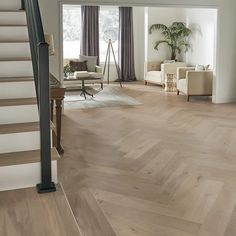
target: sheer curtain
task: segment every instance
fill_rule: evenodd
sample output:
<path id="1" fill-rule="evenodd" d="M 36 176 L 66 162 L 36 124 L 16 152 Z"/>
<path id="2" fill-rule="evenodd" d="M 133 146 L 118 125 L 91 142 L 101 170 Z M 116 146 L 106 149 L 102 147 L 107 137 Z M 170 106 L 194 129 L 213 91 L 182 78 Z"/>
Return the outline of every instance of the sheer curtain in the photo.
<path id="1" fill-rule="evenodd" d="M 99 7 L 97 6 L 82 6 L 81 9 L 81 15 L 82 21 L 81 19 L 82 24 L 81 29 L 81 55 L 90 56 L 97 56 L 98 59 L 97 64 L 99 64 Z"/>
<path id="2" fill-rule="evenodd" d="M 134 56 L 134 48 L 133 27 L 133 11 L 132 7 L 119 7 L 119 17 L 120 25 L 119 46 L 119 58 L 120 76 L 123 81 L 135 81 L 136 79 L 135 73 Z"/>

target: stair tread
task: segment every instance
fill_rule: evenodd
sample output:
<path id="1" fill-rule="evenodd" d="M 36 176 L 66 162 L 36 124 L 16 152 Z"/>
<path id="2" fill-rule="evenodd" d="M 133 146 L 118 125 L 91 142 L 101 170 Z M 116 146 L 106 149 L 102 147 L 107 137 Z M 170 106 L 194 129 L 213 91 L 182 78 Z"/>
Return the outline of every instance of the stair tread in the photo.
<path id="1" fill-rule="evenodd" d="M 40 162 L 40 150 L 32 150 L 34 151 L 29 151 L 17 152 L 0 154 L 0 167 L 7 166 L 18 165 L 23 164 L 27 164 Z M 59 155 L 56 149 L 52 147 L 51 152 L 51 159 L 53 160 L 57 160 L 59 159 Z"/>
<path id="2" fill-rule="evenodd" d="M 31 61 L 31 57 L 11 57 L 13 58 L 9 57 L 11 58 L 0 58 L 0 61 L 4 62 L 7 61 Z"/>
<path id="3" fill-rule="evenodd" d="M 0 125 L 0 135 L 5 134 L 19 133 L 28 132 L 39 131 L 39 122 L 31 122 L 27 123 L 23 123 L 9 124 Z"/>
<path id="4" fill-rule="evenodd" d="M 27 27 L 27 24 L 0 24 L 0 27 Z"/>
<path id="5" fill-rule="evenodd" d="M 25 13 L 25 11 L 23 10 L 0 10 L 0 14 L 2 12 L 20 12 Z"/>
<path id="6" fill-rule="evenodd" d="M 13 106 L 28 105 L 32 105 L 37 104 L 37 99 L 35 98 L 19 98 L 15 99 L 0 99 L 0 107 L 9 106 Z"/>
<path id="7" fill-rule="evenodd" d="M 11 44 L 18 43 L 29 43 L 29 40 L 14 40 L 16 41 L 10 40 L 12 41 L 8 40 L 10 41 L 4 41 L 6 40 L 2 41 L 0 39 L 0 43 L 4 44 L 11 43 Z"/>
<path id="8" fill-rule="evenodd" d="M 23 77 L 0 77 L 0 83 L 7 82 L 21 82 L 34 81 L 34 77 L 30 76 L 27 76 Z"/>

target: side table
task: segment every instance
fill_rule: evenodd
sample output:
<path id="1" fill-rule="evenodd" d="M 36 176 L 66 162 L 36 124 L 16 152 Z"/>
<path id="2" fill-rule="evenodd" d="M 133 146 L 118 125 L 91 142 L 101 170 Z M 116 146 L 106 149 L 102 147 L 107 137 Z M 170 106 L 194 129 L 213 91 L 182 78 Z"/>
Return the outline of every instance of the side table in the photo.
<path id="1" fill-rule="evenodd" d="M 53 123 L 54 105 L 55 102 L 56 106 L 56 134 L 55 131 L 53 137 L 56 148 L 59 154 L 63 154 L 64 152 L 64 150 L 61 144 L 61 125 L 62 107 L 62 102 L 64 98 L 66 88 L 63 86 L 59 86 L 61 87 L 51 87 L 51 120 Z"/>
<path id="2" fill-rule="evenodd" d="M 177 85 L 176 78 L 174 74 L 166 74 L 165 79 L 165 91 L 168 92 L 176 92 L 177 90 Z"/>

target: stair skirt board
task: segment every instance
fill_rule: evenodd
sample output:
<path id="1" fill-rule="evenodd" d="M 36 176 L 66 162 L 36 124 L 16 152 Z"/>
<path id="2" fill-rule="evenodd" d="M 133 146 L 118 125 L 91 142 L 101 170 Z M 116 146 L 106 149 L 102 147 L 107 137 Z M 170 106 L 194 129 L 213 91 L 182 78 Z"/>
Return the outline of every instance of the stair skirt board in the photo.
<path id="1" fill-rule="evenodd" d="M 28 41 L 29 39 L 28 34 L 28 30 L 26 26 L 0 26 L 0 41 Z"/>
<path id="2" fill-rule="evenodd" d="M 0 42 L 0 53 L 1 51 L 0 57 L 3 58 L 7 58 L 24 57 L 31 57 L 30 46 L 28 42 L 16 43 L 18 42 L 10 43 L 4 42 Z"/>
<path id="3" fill-rule="evenodd" d="M 3 1 L 1 0 L 0 3 L 0 9 L 3 10 L 13 10 L 20 9 L 21 7 L 21 1 L 19 0 L 13 0 Z"/>
<path id="4" fill-rule="evenodd" d="M 0 10 L 0 22 L 3 26 L 4 24 L 9 25 L 26 25 L 27 21 L 26 20 L 26 15 L 24 11 L 20 12 L 1 12 Z M 0 9 L 2 9 L 1 7 Z"/>
<path id="5" fill-rule="evenodd" d="M 38 122 L 39 120 L 38 108 L 37 104 L 33 104 L 35 105 L 28 105 L 12 106 L 0 107 L 0 124 L 10 124 L 21 123 L 34 122 Z"/>
<path id="6" fill-rule="evenodd" d="M 41 165 L 38 161 L 37 163 L 33 163 L 17 165 L 0 167 L 0 191 L 4 191 L 24 188 L 33 187 L 37 184 L 41 182 Z M 53 182 L 58 183 L 57 172 L 57 161 L 53 159 L 52 164 L 52 178 Z"/>
<path id="7" fill-rule="evenodd" d="M 0 137 L 0 153 L 18 152 L 22 151 L 35 150 L 40 149 L 40 132 L 38 131 L 33 131 L 29 132 L 15 133 L 5 134 L 1 134 Z"/>
<path id="8" fill-rule="evenodd" d="M 36 96 L 35 87 L 35 85 L 33 81 L 23 82 L 2 82 L 1 84 L 1 78 L 0 81 L 0 99 L 7 99 L 26 98 L 31 98 Z"/>
<path id="9" fill-rule="evenodd" d="M 32 62 L 30 61 L 0 61 L 0 77 L 20 77 L 29 76 L 33 76 Z"/>

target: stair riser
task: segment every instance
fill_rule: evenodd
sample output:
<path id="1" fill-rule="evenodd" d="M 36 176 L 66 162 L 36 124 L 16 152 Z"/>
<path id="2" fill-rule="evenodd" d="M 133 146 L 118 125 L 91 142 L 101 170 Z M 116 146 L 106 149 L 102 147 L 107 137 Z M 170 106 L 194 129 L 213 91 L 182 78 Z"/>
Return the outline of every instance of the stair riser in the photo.
<path id="1" fill-rule="evenodd" d="M 5 124 L 25 123 L 30 122 L 37 122 L 39 121 L 38 108 L 36 104 L 34 105 L 30 105 L 14 106 L 0 107 L 0 125 Z"/>
<path id="2" fill-rule="evenodd" d="M 27 82 L 13 82 L 15 83 L 10 82 L 0 83 L 0 99 L 5 99 L 24 98 L 31 98 L 36 97 L 36 95 L 34 81 L 31 81 Z"/>
<path id="3" fill-rule="evenodd" d="M 40 149 L 40 132 L 38 131 L 35 131 L 31 132 L 16 133 L 8 134 L 1 134 L 0 137 L 0 153 L 7 153 L 14 152 L 27 151 Z"/>
<path id="4" fill-rule="evenodd" d="M 29 76 L 33 76 L 32 63 L 31 61 L 0 61 L 0 77 L 20 77 Z"/>
<path id="5" fill-rule="evenodd" d="M 28 41 L 28 32 L 27 27 L 12 27 L 6 26 L 8 27 L 0 27 L 0 41 L 19 41 L 17 40 L 24 41 Z"/>
<path id="6" fill-rule="evenodd" d="M 21 8 L 21 1 L 19 0 L 7 0 L 9 1 L 5 0 L 4 1 L 2 0 L 0 2 L 0 9 L 3 10 L 17 10 Z"/>
<path id="7" fill-rule="evenodd" d="M 31 57 L 30 48 L 30 47 L 29 43 L 0 43 L 0 58 L 8 58 L 25 57 Z"/>
<path id="8" fill-rule="evenodd" d="M 26 17 L 25 12 L 0 12 L 0 24 L 3 25 L 26 25 Z"/>
<path id="9" fill-rule="evenodd" d="M 39 183 L 41 182 L 41 167 L 40 163 L 34 163 L 30 164 L 16 165 L 12 166 L 0 167 L 0 191 L 4 191 L 23 188 L 34 187 Z M 52 181 L 56 183 L 58 183 L 57 174 L 57 161 L 52 161 Z"/>

